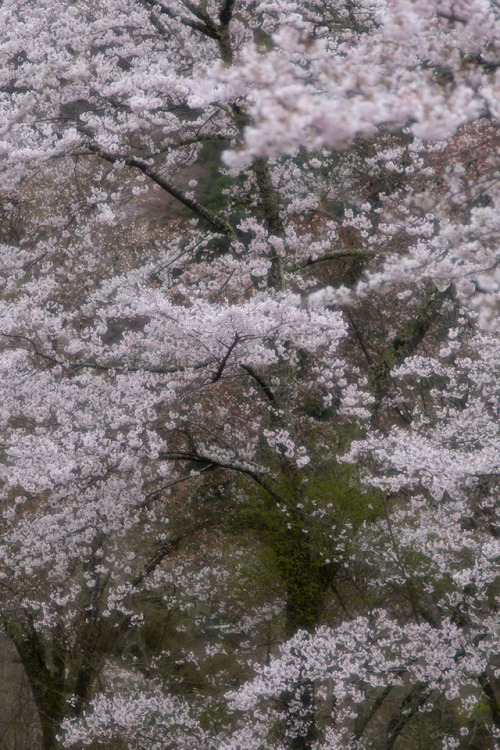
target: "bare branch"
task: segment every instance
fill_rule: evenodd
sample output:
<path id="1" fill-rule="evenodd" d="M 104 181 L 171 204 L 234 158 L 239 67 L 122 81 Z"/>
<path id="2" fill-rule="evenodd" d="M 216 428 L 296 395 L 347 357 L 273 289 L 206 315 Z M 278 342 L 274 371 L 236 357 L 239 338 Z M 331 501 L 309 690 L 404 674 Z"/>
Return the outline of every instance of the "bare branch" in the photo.
<path id="1" fill-rule="evenodd" d="M 214 383 L 218 381 L 222 375 L 225 367 L 227 363 L 232 352 L 239 342 L 241 338 L 237 332 L 233 341 L 229 346 L 224 356 L 221 361 L 217 370 L 214 374 L 212 378 L 212 382 Z"/>
<path id="2" fill-rule="evenodd" d="M 263 392 L 270 402 L 274 404 L 276 400 L 273 393 L 267 384 L 259 374 L 250 366 L 240 363 L 240 367 L 248 373 L 257 383 Z"/>
<path id="3" fill-rule="evenodd" d="M 160 33 L 164 34 L 168 31 L 163 25 L 157 15 L 154 11 L 158 10 L 161 14 L 171 19 L 180 21 L 184 25 L 197 31 L 212 39 L 219 40 L 219 35 L 217 29 L 209 17 L 205 16 L 199 21 L 195 21 L 186 17 L 177 15 L 167 7 L 156 2 L 156 0 L 138 0 L 145 8 L 151 11 L 150 16 L 150 20 Z M 184 3 L 187 8 L 193 12 L 188 6 Z M 194 14 L 199 18 L 201 15 Z"/>
<path id="4" fill-rule="evenodd" d="M 300 261 L 287 269 L 291 272 L 294 272 L 313 265 L 319 263 L 337 259 L 353 257 L 358 258 L 364 258 L 383 257 L 390 254 L 383 251 L 369 250 L 362 248 L 343 248 L 338 250 L 334 250 L 316 258 L 308 257 L 310 258 Z"/>
<path id="5" fill-rule="evenodd" d="M 217 468 L 225 469 L 248 476 L 252 479 L 260 486 L 277 502 L 282 502 L 282 498 L 273 488 L 270 481 L 256 470 L 250 467 L 244 466 L 236 462 L 226 461 L 201 454 L 194 450 L 192 452 L 186 451 L 173 451 L 160 454 L 160 459 L 186 461 L 207 462 Z"/>
<path id="6" fill-rule="evenodd" d="M 127 157 L 111 154 L 103 149 L 96 143 L 92 143 L 88 145 L 88 150 L 111 164 L 122 163 L 129 167 L 137 169 L 150 179 L 150 180 L 206 221 L 219 232 L 221 232 L 231 240 L 235 240 L 240 233 L 232 227 L 224 220 L 219 217 L 212 211 L 201 204 L 194 198 L 190 198 L 174 184 L 165 178 L 160 176 L 148 163 L 135 157 Z"/>
<path id="7" fill-rule="evenodd" d="M 81 369 L 91 369 L 104 372 L 112 371 L 118 373 L 123 373 L 146 372 L 153 374 L 168 375 L 176 373 L 185 372 L 188 370 L 200 370 L 212 364 L 212 360 L 205 360 L 192 365 L 180 365 L 168 367 L 163 367 L 149 368 L 146 366 L 129 366 L 117 364 L 104 364 L 96 362 L 82 361 L 72 362 L 49 355 L 39 349 L 35 341 L 23 335 L 7 334 L 0 332 L 0 336 L 8 339 L 12 339 L 12 344 L 0 347 L 6 349 L 22 348 L 28 351 L 30 350 L 21 344 L 28 344 L 32 349 L 32 353 L 48 362 L 63 368 L 71 374 Z M 19 345 L 13 342 L 20 341 Z"/>

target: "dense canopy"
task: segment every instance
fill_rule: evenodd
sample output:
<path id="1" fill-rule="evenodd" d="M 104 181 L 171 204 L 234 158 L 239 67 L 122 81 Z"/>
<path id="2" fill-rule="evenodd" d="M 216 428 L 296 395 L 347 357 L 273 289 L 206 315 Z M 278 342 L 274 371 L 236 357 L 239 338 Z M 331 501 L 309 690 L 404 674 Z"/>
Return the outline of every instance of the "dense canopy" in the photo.
<path id="1" fill-rule="evenodd" d="M 84 747 L 190 750 L 386 750 L 494 748 L 500 740 L 500 666 L 498 480 L 500 472 L 498 311 L 500 296 L 500 11 L 496 0 L 84 0 L 3 1 L 0 5 L 0 153 L 1 157 L 0 294 L 0 610 L 5 635 L 14 644 L 29 682 L 43 750 Z M 0 741 L 10 750 L 34 746 L 1 726 Z"/>

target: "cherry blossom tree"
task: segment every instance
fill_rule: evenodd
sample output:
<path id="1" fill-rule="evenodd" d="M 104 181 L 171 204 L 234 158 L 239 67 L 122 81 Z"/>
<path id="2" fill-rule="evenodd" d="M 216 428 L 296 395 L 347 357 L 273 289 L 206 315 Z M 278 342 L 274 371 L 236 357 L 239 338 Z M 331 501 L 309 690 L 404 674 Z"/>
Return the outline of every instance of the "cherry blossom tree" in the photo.
<path id="1" fill-rule="evenodd" d="M 495 515 L 498 487 L 498 186 L 498 8 L 493 0 L 312 2 L 149 0 L 44 0 L 34 6 L 4 0 L 0 9 L 3 207 L 0 314 L 2 542 L 0 548 L 3 622 L 29 677 L 42 725 L 44 748 L 120 739 L 132 747 L 221 747 L 313 749 L 409 746 L 409 733 L 432 713 L 439 748 L 468 747 L 475 732 L 498 742 L 498 529 Z M 117 647 L 142 625 L 140 596 L 153 590 L 164 599 L 182 548 L 195 566 L 194 541 L 232 538 L 242 524 L 274 569 L 278 592 L 250 619 L 255 630 L 277 616 L 283 648 L 258 664 L 237 656 L 255 676 L 229 694 L 227 725 L 217 734 L 203 726 L 201 702 L 170 695 L 153 663 L 113 683 Z M 170 201 L 166 227 L 145 220 L 144 208 L 159 199 Z M 201 596 L 201 570 L 189 594 Z M 182 606 L 178 592 L 168 606 Z"/>

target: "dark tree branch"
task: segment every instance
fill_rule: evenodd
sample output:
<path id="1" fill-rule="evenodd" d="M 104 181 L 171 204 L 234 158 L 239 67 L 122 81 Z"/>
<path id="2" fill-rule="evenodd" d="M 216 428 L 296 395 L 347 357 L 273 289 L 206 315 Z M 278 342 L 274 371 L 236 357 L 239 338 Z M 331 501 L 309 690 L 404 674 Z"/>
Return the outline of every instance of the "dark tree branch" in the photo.
<path id="1" fill-rule="evenodd" d="M 368 367 L 372 366 L 372 358 L 367 348 L 363 337 L 358 327 L 351 314 L 347 311 L 345 313 L 347 320 L 349 324 L 352 329 L 355 336 L 365 357 Z"/>
<path id="2" fill-rule="evenodd" d="M 381 257 L 389 254 L 383 251 L 368 250 L 363 248 L 345 248 L 329 252 L 317 258 L 310 258 L 300 261 L 289 268 L 287 270 L 294 272 L 308 267 L 313 265 L 331 260 L 353 257 L 358 258 L 366 258 Z"/>
<path id="3" fill-rule="evenodd" d="M 389 684 L 384 689 L 377 697 L 367 712 L 356 719 L 354 730 L 354 740 L 359 740 L 363 734 L 368 724 L 389 695 L 393 688 L 393 684 Z"/>
<path id="4" fill-rule="evenodd" d="M 236 462 L 226 461 L 201 454 L 194 450 L 190 451 L 178 451 L 166 452 L 159 455 L 161 459 L 193 462 L 206 462 L 217 468 L 225 469 L 248 476 L 252 479 L 260 486 L 276 501 L 281 503 L 283 499 L 273 488 L 270 482 L 256 470 L 249 467 L 241 466 Z"/>
<path id="5" fill-rule="evenodd" d="M 0 331 L 0 336 L 13 341 L 13 342 L 18 341 L 29 345 L 32 349 L 33 354 L 50 363 L 56 365 L 63 365 L 63 363 L 56 358 L 39 350 L 35 342 L 27 336 L 12 334 L 7 334 Z M 23 349 L 26 351 L 30 351 L 27 347 L 19 345 L 13 344 L 1 346 L 0 349 Z"/>
<path id="6" fill-rule="evenodd" d="M 0 336 L 11 340 L 12 338 L 13 342 L 20 341 L 20 344 L 11 343 L 5 346 L 0 346 L 0 350 L 8 348 L 12 349 L 21 348 L 27 351 L 31 350 L 22 345 L 22 343 L 28 344 L 32 349 L 33 354 L 50 363 L 64 368 L 69 374 L 73 374 L 80 369 L 91 369 L 96 371 L 107 372 L 112 371 L 118 373 L 124 373 L 145 372 L 153 374 L 168 375 L 183 372 L 190 370 L 200 370 L 211 365 L 213 360 L 207 360 L 191 365 L 180 365 L 168 367 L 163 367 L 151 368 L 147 366 L 130 366 L 119 364 L 104 364 L 96 362 L 82 361 L 72 362 L 49 355 L 40 350 L 37 346 L 36 342 L 26 336 L 13 334 L 7 334 L 0 332 Z"/>
<path id="7" fill-rule="evenodd" d="M 487 698 L 493 722 L 496 727 L 500 727 L 500 703 L 498 699 L 498 695 L 493 688 L 492 681 L 492 676 L 487 673 L 492 670 L 487 670 L 480 675 L 478 679 L 480 685 Z"/>
<path id="8" fill-rule="evenodd" d="M 198 132 L 198 134 L 190 138 L 182 139 L 171 145 L 175 148 L 180 148 L 201 143 L 210 142 L 215 142 L 219 141 L 228 143 L 235 134 L 211 133 L 204 135 Z M 156 152 L 159 154 L 170 151 L 171 147 Z M 204 122 L 200 129 L 201 130 L 206 124 Z"/>
<path id="9" fill-rule="evenodd" d="M 194 526 L 184 533 L 170 539 L 161 545 L 145 565 L 142 571 L 132 580 L 131 585 L 135 588 L 141 584 L 162 562 L 167 556 L 178 550 L 183 542 L 194 534 L 204 529 L 209 528 L 212 524 L 212 520 L 208 519 Z"/>
<path id="10" fill-rule="evenodd" d="M 163 34 L 167 31 L 155 13 L 156 10 L 163 15 L 173 20 L 178 20 L 184 25 L 197 31 L 215 40 L 219 40 L 219 34 L 216 27 L 207 14 L 200 17 L 200 13 L 194 13 L 193 8 L 197 10 L 195 5 L 190 8 L 188 4 L 184 3 L 185 7 L 193 13 L 199 20 L 195 21 L 184 16 L 180 16 L 164 5 L 157 3 L 156 0 L 138 0 L 146 9 L 151 11 L 150 15 L 150 19 L 153 25 Z"/>
<path id="11" fill-rule="evenodd" d="M 228 26 L 231 20 L 235 4 L 235 0 L 224 0 L 221 9 L 219 13 L 219 19 L 221 26 Z"/>
<path id="12" fill-rule="evenodd" d="M 383 750 L 392 750 L 397 739 L 406 726 L 419 711 L 422 706 L 428 701 L 429 694 L 424 683 L 417 683 L 409 692 L 401 704 L 398 711 L 392 716 L 388 724 L 387 739 Z"/>
<path id="13" fill-rule="evenodd" d="M 240 367 L 248 373 L 257 383 L 267 398 L 270 402 L 275 405 L 276 399 L 273 393 L 267 384 L 264 380 L 251 366 L 240 363 Z"/>
<path id="14" fill-rule="evenodd" d="M 145 9 L 149 11 L 149 18 L 151 23 L 162 36 L 168 36 L 168 30 L 163 23 L 154 9 L 158 4 L 152 0 L 137 0 Z"/>
<path id="15" fill-rule="evenodd" d="M 373 417 L 376 421 L 379 408 L 390 387 L 392 371 L 402 363 L 406 358 L 412 354 L 425 336 L 436 319 L 445 300 L 451 297 L 452 289 L 451 284 L 445 291 L 441 292 L 434 287 L 428 292 L 412 319 L 404 325 L 382 354 L 378 362 L 371 370 L 368 385 L 369 390 L 375 399 L 371 407 Z"/>
<path id="16" fill-rule="evenodd" d="M 264 217 L 264 221 L 266 228 L 270 234 L 281 238 L 285 238 L 285 229 L 280 214 L 280 206 L 278 193 L 272 182 L 271 173 L 269 166 L 266 160 L 262 158 L 256 158 L 253 164 L 253 169 L 256 179 L 262 206 Z M 271 246 L 269 254 L 271 265 L 268 276 L 268 282 L 270 287 L 280 291 L 284 290 L 284 278 L 283 259 L 275 249 Z"/>
<path id="17" fill-rule="evenodd" d="M 201 21 L 209 28 L 216 30 L 216 27 L 213 21 L 207 13 L 203 11 L 200 7 L 195 5 L 191 0 L 181 0 L 182 4 L 197 18 Z"/>
<path id="18" fill-rule="evenodd" d="M 214 383 L 218 381 L 221 377 L 231 354 L 239 342 L 241 337 L 236 332 L 233 342 L 229 346 L 224 356 L 221 361 L 217 370 L 212 377 L 212 382 Z"/>
<path id="19" fill-rule="evenodd" d="M 285 229 L 280 213 L 280 201 L 278 192 L 274 186 L 272 180 L 271 170 L 266 159 L 259 157 L 253 161 L 252 168 L 257 184 L 265 226 L 270 235 L 285 239 Z M 282 291 L 285 285 L 284 278 L 284 260 L 271 245 L 269 255 L 272 264 L 268 274 L 268 283 L 271 288 Z M 242 134 L 245 127 L 251 124 L 251 119 L 240 105 L 234 103 L 232 107 L 234 122 Z M 221 44 L 221 53 L 224 61 L 230 62 L 232 54 L 229 39 L 222 39 Z"/>
<path id="20" fill-rule="evenodd" d="M 219 217 L 212 211 L 201 204 L 194 198 L 190 198 L 182 191 L 170 181 L 165 178 L 160 176 L 148 163 L 135 157 L 125 157 L 118 155 L 111 154 L 103 149 L 96 143 L 92 143 L 88 145 L 88 150 L 111 164 L 122 163 L 131 168 L 138 169 L 154 183 L 177 200 L 199 216 L 207 221 L 213 228 L 222 233 L 231 240 L 235 240 L 240 233 L 224 220 Z"/>
<path id="21" fill-rule="evenodd" d="M 140 503 L 139 507 L 144 508 L 148 506 L 156 497 L 166 490 L 176 485 L 192 479 L 192 475 L 191 473 L 178 478 L 171 481 L 154 490 L 150 492 L 146 495 L 144 500 Z M 207 470 L 212 466 L 208 465 L 198 471 L 198 475 Z"/>

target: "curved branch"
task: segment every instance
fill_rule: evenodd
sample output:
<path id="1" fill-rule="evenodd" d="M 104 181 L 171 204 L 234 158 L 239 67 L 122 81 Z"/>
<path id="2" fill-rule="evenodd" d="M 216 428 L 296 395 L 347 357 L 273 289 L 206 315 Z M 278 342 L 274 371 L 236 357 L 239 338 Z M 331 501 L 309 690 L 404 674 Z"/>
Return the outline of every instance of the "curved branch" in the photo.
<path id="1" fill-rule="evenodd" d="M 191 198 L 170 181 L 166 178 L 162 177 L 146 162 L 135 157 L 124 157 L 120 155 L 115 155 L 108 152 L 95 143 L 88 144 L 89 151 L 111 164 L 122 163 L 131 168 L 138 169 L 154 183 L 177 200 L 199 216 L 207 221 L 213 228 L 222 233 L 231 240 L 236 240 L 240 233 L 229 224 L 212 211 L 201 204 L 195 198 Z"/>
<path id="2" fill-rule="evenodd" d="M 276 492 L 273 489 L 270 482 L 256 470 L 249 467 L 239 465 L 230 461 L 225 461 L 208 456 L 199 454 L 195 451 L 191 452 L 185 451 L 176 451 L 168 452 L 160 453 L 160 459 L 187 461 L 200 461 L 207 462 L 216 468 L 225 469 L 246 475 L 252 479 L 261 487 L 277 502 L 282 502 L 283 498 Z"/>
<path id="3" fill-rule="evenodd" d="M 363 248 L 342 248 L 344 249 L 334 250 L 323 255 L 317 258 L 310 257 L 304 260 L 298 262 L 286 270 L 293 272 L 306 268 L 315 264 L 332 260 L 350 257 L 361 258 L 365 258 L 382 257 L 390 254 L 384 251 L 367 250 Z"/>

